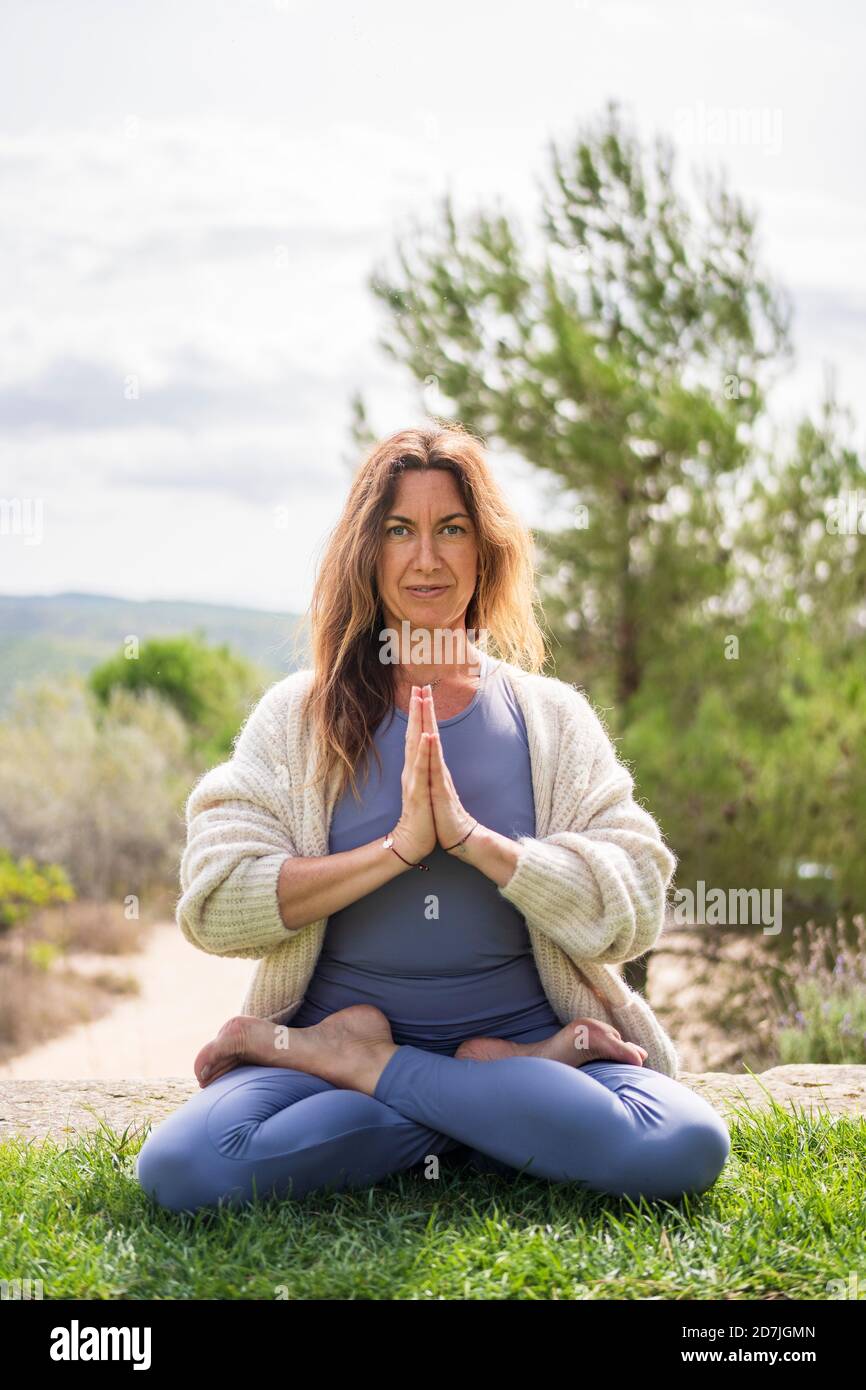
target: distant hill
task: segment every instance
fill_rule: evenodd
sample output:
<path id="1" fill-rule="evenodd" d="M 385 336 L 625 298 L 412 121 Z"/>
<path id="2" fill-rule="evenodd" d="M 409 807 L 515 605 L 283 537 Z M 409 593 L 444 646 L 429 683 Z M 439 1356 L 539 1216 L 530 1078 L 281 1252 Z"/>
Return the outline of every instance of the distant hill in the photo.
<path id="1" fill-rule="evenodd" d="M 41 677 L 74 672 L 85 675 L 109 656 L 115 655 L 130 634 L 143 639 L 198 632 L 208 641 L 216 644 L 224 642 L 277 678 L 305 664 L 304 654 L 293 650 L 300 615 L 274 613 L 255 609 L 182 601 L 135 601 L 103 595 L 63 593 L 49 596 L 0 596 L 0 707 L 5 706 L 15 685 Z"/>

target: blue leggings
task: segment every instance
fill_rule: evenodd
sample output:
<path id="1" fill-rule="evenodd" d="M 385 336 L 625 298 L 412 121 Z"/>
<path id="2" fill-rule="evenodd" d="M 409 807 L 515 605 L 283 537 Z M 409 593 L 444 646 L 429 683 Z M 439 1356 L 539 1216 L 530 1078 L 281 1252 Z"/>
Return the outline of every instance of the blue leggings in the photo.
<path id="1" fill-rule="evenodd" d="M 514 1056 L 485 1062 L 439 1054 L 411 1045 L 401 1045 L 385 1065 L 372 1097 L 294 1069 L 244 1064 L 221 1075 L 151 1131 L 139 1152 L 135 1173 L 144 1190 L 161 1205 L 176 1212 L 223 1205 L 237 1207 L 257 1196 L 303 1197 L 312 1192 L 369 1186 L 435 1155 L 460 1152 L 477 1170 L 579 1183 L 592 1192 L 674 1200 L 686 1192 L 703 1192 L 715 1182 L 730 1153 L 730 1136 L 722 1117 L 707 1101 L 676 1080 L 645 1066 L 603 1060 L 574 1067 L 547 1058 Z M 511 1038 L 516 1042 L 535 1042 L 552 1034 L 547 1026 Z"/>

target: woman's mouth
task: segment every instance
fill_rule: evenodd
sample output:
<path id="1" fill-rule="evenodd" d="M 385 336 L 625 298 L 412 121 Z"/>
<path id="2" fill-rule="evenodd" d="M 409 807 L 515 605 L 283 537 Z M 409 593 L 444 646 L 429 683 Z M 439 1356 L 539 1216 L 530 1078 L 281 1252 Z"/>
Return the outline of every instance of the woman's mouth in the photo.
<path id="1" fill-rule="evenodd" d="M 431 598 L 437 596 L 446 591 L 447 585 L 432 586 L 426 585 L 421 585 L 417 586 L 407 586 L 409 592 L 420 598 Z"/>

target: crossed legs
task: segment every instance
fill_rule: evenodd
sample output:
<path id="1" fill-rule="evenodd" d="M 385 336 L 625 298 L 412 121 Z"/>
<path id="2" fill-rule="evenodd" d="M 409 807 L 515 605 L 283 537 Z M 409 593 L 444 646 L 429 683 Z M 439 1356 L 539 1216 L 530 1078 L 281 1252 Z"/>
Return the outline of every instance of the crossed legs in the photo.
<path id="1" fill-rule="evenodd" d="M 136 1160 L 136 1177 L 151 1197 L 161 1205 L 178 1212 L 223 1205 L 237 1207 L 258 1195 L 299 1199 L 314 1191 L 370 1186 L 432 1154 L 440 1155 L 459 1146 L 448 1136 L 416 1122 L 363 1093 L 337 1087 L 319 1077 L 284 1068 L 244 1065 L 228 1072 L 184 1104 L 149 1134 Z"/>
<path id="2" fill-rule="evenodd" d="M 467 1145 L 472 1157 L 501 1172 L 522 1172 L 557 1181 L 576 1181 L 592 1191 L 673 1199 L 687 1191 L 702 1192 L 716 1180 L 730 1152 L 730 1137 L 720 1114 L 686 1086 L 649 1068 L 607 1058 L 572 1066 L 543 1055 L 514 1055 L 487 1060 L 448 1056 L 387 1042 L 368 1005 L 339 1012 L 355 1016 L 355 1046 L 351 1017 L 338 1045 L 340 1015 L 331 1016 L 333 1048 L 319 1060 L 326 1077 L 312 1072 L 313 1040 L 298 1037 L 321 1029 L 282 1029 L 291 1041 L 281 1065 L 267 1065 L 268 1057 L 228 1065 L 226 1050 L 209 1053 L 216 1077 L 148 1136 L 136 1162 L 136 1175 L 147 1192 L 162 1205 L 177 1211 L 243 1203 L 256 1195 L 301 1198 L 310 1192 L 369 1186 L 432 1155 L 441 1155 Z M 545 1030 L 534 1030 L 521 1041 L 537 1043 Z"/>

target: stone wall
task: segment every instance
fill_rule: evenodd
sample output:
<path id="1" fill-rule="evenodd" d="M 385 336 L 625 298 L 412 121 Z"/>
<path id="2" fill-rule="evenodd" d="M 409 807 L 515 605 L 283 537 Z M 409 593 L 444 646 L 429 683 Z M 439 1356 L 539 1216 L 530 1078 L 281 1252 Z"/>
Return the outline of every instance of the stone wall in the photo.
<path id="1" fill-rule="evenodd" d="M 193 1077 L 169 1077 L 157 1079 L 89 1080 L 0 1080 L 0 1141 L 16 1136 L 37 1141 L 49 1136 L 61 1144 L 74 1140 L 76 1134 L 98 1128 L 102 1122 L 121 1134 L 127 1127 L 133 1135 L 143 1135 L 147 1123 L 158 1124 L 200 1089 Z M 757 1109 L 768 1109 L 774 1100 L 789 1109 L 793 1105 L 812 1115 L 866 1115 L 866 1065 L 781 1065 L 754 1076 L 721 1072 L 681 1073 L 679 1080 L 705 1097 L 728 1119 L 734 1118 L 737 1107 L 750 1104 Z"/>

